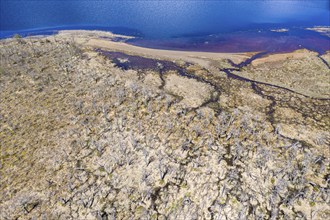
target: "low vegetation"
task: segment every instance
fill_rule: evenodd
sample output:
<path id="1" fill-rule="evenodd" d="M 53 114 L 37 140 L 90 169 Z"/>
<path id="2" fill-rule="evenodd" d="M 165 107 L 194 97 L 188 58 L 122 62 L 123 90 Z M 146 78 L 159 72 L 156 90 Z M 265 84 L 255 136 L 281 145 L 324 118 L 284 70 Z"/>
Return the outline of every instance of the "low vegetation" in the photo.
<path id="1" fill-rule="evenodd" d="M 73 39 L 55 36 L 38 38 L 7 39 L 0 42 L 1 73 L 0 78 L 0 136 L 1 142 L 0 219 L 235 219 L 326 219 L 330 218 L 329 165 L 329 101 L 310 98 L 283 89 L 231 78 L 220 70 L 207 70 L 195 65 L 188 68 L 189 75 L 184 76 L 172 71 L 160 74 L 158 70 L 123 70 L 114 66 L 111 60 L 91 48 L 77 45 Z M 195 87 L 186 88 L 187 84 Z"/>

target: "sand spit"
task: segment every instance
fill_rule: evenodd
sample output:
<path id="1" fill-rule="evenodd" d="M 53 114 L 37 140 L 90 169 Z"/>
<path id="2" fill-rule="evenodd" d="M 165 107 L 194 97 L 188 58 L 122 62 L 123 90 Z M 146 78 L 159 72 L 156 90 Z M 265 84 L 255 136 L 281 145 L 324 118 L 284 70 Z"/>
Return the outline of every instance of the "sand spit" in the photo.
<path id="1" fill-rule="evenodd" d="M 181 51 L 165 50 L 146 48 L 136 46 L 128 44 L 124 42 L 117 42 L 110 40 L 116 38 L 130 39 L 134 37 L 113 34 L 108 32 L 96 31 L 82 31 L 60 31 L 58 35 L 60 37 L 72 38 L 78 43 L 82 44 L 96 48 L 100 48 L 123 52 L 131 54 L 141 55 L 154 58 L 176 60 L 183 60 L 187 62 L 195 62 L 201 65 L 205 66 L 209 66 L 209 60 L 214 60 L 216 61 L 229 59 L 233 62 L 238 64 L 251 57 L 255 53 L 223 53 L 201 52 Z M 108 39 L 103 39 L 106 37 Z"/>
<path id="2" fill-rule="evenodd" d="M 216 61 L 228 59 L 232 60 L 235 63 L 239 63 L 245 60 L 250 57 L 249 54 L 221 53 L 197 52 L 174 51 L 172 50 L 164 50 L 145 48 L 127 44 L 122 42 L 113 42 L 105 40 L 95 39 L 90 39 L 87 44 L 89 46 L 98 47 L 107 49 L 116 50 L 123 52 L 133 53 L 147 56 L 151 56 L 166 59 L 183 60 L 187 62 L 192 62 L 197 63 L 203 66 L 209 66 L 209 60 L 216 60 Z"/>

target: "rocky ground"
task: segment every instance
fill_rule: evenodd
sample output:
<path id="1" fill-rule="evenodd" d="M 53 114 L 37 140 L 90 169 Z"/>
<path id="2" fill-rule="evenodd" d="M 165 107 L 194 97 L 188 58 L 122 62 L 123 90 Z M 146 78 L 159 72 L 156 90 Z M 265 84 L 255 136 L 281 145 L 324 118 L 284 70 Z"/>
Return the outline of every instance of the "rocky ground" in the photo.
<path id="1" fill-rule="evenodd" d="M 83 45 L 84 40 L 55 35 L 48 37 L 6 39 L 0 42 L 0 137 L 1 143 L 0 219 L 215 219 L 330 219 L 330 159 L 329 142 L 330 110 L 328 57 L 324 54 L 324 60 L 311 52 L 291 60 L 252 61 L 243 66 L 238 66 L 227 60 L 211 60 L 209 66 L 175 60 L 161 60 L 157 58 L 142 58 L 145 66 L 133 65 L 140 60 L 130 55 L 111 56 L 99 48 Z"/>

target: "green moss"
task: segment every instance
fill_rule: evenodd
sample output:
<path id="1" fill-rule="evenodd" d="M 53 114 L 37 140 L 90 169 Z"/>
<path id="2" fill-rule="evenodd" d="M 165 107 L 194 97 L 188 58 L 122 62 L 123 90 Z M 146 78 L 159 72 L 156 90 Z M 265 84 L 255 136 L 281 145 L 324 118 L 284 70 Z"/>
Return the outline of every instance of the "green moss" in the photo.
<path id="1" fill-rule="evenodd" d="M 316 186 L 314 186 L 313 189 L 314 192 L 319 192 L 320 191 L 318 187 Z"/>
<path id="2" fill-rule="evenodd" d="M 185 194 L 185 197 L 191 197 L 191 193 L 189 192 Z"/>
<path id="3" fill-rule="evenodd" d="M 102 197 L 101 199 L 100 197 L 99 203 L 105 203 L 106 202 L 106 198 Z"/>
<path id="4" fill-rule="evenodd" d="M 275 179 L 273 178 L 271 178 L 271 183 L 274 184 L 275 183 Z"/>
<path id="5" fill-rule="evenodd" d="M 97 169 L 101 172 L 105 172 L 105 168 L 104 167 L 100 167 Z"/>
<path id="6" fill-rule="evenodd" d="M 192 168 L 192 171 L 199 172 L 201 170 L 198 168 Z"/>
<path id="7" fill-rule="evenodd" d="M 137 198 L 133 195 L 130 195 L 129 198 L 131 201 L 135 201 L 136 199 Z"/>
<path id="8" fill-rule="evenodd" d="M 12 37 L 16 39 L 21 39 L 23 37 L 21 35 L 17 34 L 16 34 Z"/>
<path id="9" fill-rule="evenodd" d="M 308 204 L 312 207 L 316 206 L 315 205 L 315 202 L 311 202 Z"/>
<path id="10" fill-rule="evenodd" d="M 138 215 L 142 214 L 142 212 L 146 209 L 142 206 L 138 206 L 135 210 L 135 211 Z"/>
<path id="11" fill-rule="evenodd" d="M 234 204 L 238 203 L 238 199 L 237 201 L 236 197 L 233 197 L 231 200 L 233 204 Z"/>
<path id="12" fill-rule="evenodd" d="M 183 198 L 180 198 L 180 199 L 175 202 L 174 202 L 170 205 L 169 206 L 165 211 L 168 212 L 176 210 L 181 206 L 183 202 Z"/>
<path id="13" fill-rule="evenodd" d="M 1 66 L 0 69 L 0 76 L 5 75 L 5 71 Z"/>
<path id="14" fill-rule="evenodd" d="M 180 185 L 180 188 L 187 188 L 187 184 L 185 183 L 184 183 Z"/>
<path id="15" fill-rule="evenodd" d="M 226 204 L 226 198 L 223 197 L 219 199 L 219 203 L 222 205 Z"/>

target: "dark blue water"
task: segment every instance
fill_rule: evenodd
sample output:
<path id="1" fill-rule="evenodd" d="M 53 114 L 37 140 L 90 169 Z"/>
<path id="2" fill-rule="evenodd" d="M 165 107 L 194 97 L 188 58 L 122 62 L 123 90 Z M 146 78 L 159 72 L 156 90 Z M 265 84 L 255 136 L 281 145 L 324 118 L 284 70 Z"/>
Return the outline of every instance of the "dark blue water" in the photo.
<path id="1" fill-rule="evenodd" d="M 160 47 L 160 41 L 169 43 L 169 39 L 180 37 L 185 39 L 198 36 L 208 36 L 212 34 L 221 35 L 224 39 L 226 33 L 234 33 L 248 31 L 268 30 L 272 28 L 296 28 L 308 27 L 317 25 L 322 26 L 330 26 L 329 0 L 226 0 L 210 0 L 206 1 L 186 0 L 168 1 L 164 0 L 134 1 L 105 0 L 101 1 L 87 0 L 0 0 L 0 37 L 7 37 L 17 33 L 23 34 L 38 33 L 50 33 L 54 30 L 65 29 L 89 29 L 110 30 L 118 33 L 143 36 L 144 44 L 152 47 L 152 42 L 157 42 L 156 47 Z M 191 48 L 195 47 L 191 43 Z"/>

